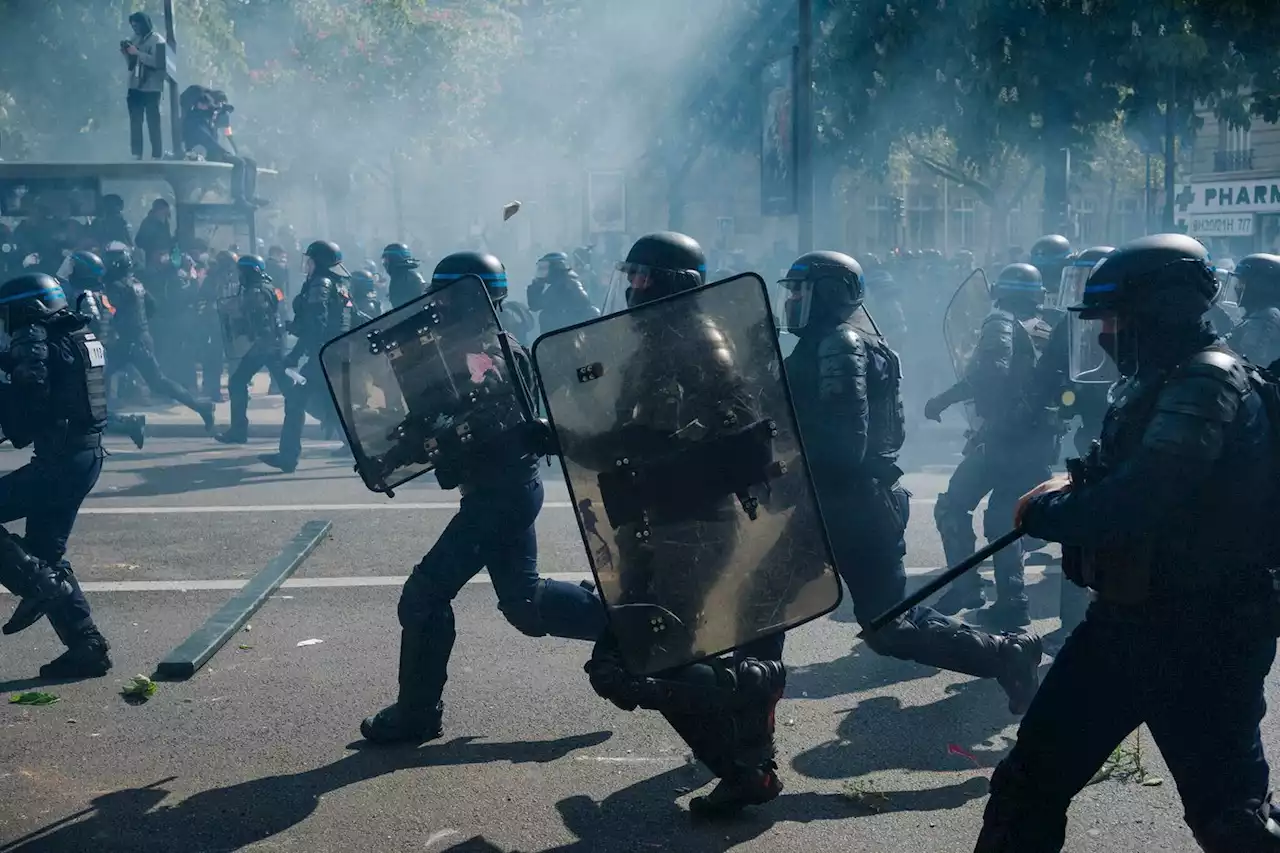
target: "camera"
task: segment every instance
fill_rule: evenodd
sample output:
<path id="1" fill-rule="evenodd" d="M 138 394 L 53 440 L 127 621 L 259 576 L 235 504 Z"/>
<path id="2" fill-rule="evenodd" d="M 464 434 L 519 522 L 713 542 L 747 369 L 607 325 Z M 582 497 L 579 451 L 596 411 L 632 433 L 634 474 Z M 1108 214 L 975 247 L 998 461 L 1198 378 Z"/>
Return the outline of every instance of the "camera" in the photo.
<path id="1" fill-rule="evenodd" d="M 127 50 L 130 45 L 131 45 L 131 41 L 127 40 L 120 40 L 120 49 L 123 51 Z"/>

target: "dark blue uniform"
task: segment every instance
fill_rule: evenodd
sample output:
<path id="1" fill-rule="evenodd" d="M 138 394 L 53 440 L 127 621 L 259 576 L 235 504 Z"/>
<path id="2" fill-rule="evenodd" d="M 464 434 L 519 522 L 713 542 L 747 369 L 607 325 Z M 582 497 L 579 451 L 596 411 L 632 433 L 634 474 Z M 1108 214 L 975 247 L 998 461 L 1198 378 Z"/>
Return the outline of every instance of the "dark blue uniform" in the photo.
<path id="1" fill-rule="evenodd" d="M 995 771 L 978 850 L 987 853 L 1037 853 L 1062 849 L 1068 805 L 1120 742 L 1138 725 L 1147 724 L 1178 785 L 1188 823 L 1201 847 L 1214 853 L 1280 850 L 1280 830 L 1273 834 L 1266 804 L 1269 772 L 1258 729 L 1265 712 L 1264 683 L 1276 653 L 1274 594 L 1257 533 L 1270 525 L 1273 505 L 1257 496 L 1272 493 L 1276 467 L 1264 405 L 1236 354 L 1212 346 L 1212 334 L 1202 330 L 1190 335 L 1171 332 L 1141 352 L 1136 373 L 1116 387 L 1102 433 L 1100 453 L 1085 482 L 1029 501 L 1023 518 L 1027 534 L 1064 544 L 1064 569 L 1098 592 L 1083 622 L 1068 638 L 1023 721 L 1014 749 Z"/>
<path id="2" fill-rule="evenodd" d="M 858 620 L 865 624 L 905 596 L 905 534 L 911 495 L 898 481 L 902 473 L 896 462 L 905 437 L 899 358 L 883 339 L 853 328 L 848 322 L 810 320 L 784 364 L 819 503 L 825 518 L 837 568 L 848 587 Z M 1035 689 L 1035 669 L 1040 657 L 1040 643 L 1031 637 L 992 636 L 921 605 L 866 640 L 877 653 L 977 676 L 998 678 L 1009 694 L 1011 710 L 1021 713 Z"/>
<path id="3" fill-rule="evenodd" d="M 8 377 L 0 386 L 0 425 L 15 448 L 33 447 L 33 454 L 28 464 L 0 478 L 0 525 L 26 518 L 26 531 L 19 549 L 52 570 L 63 590 L 51 597 L 33 588 L 13 590 L 24 597 L 4 633 L 20 630 L 45 614 L 69 651 L 40 670 L 45 677 L 103 675 L 110 667 L 107 643 L 92 620 L 89 605 L 65 556 L 69 537 L 82 502 L 96 484 L 105 456 L 100 440 L 106 423 L 103 344 L 85 328 L 85 319 L 64 309 L 14 331 L 8 351 L 0 355 L 0 368 Z M 3 561 L 9 560 L 14 543 L 6 533 Z M 0 567 L 6 575 L 12 574 L 12 566 Z"/>
<path id="4" fill-rule="evenodd" d="M 397 607 L 402 633 L 399 701 L 362 725 L 365 737 L 376 741 L 423 740 L 439 736 L 448 663 L 456 636 L 452 601 L 466 584 L 484 568 L 489 572 L 502 614 L 519 632 L 532 637 L 552 636 L 595 641 L 605 628 L 605 614 L 600 600 L 589 587 L 538 577 L 535 522 L 545 498 L 536 456 L 518 436 L 502 444 L 503 451 L 489 454 L 481 461 L 468 460 L 465 473 L 460 475 L 460 509 L 411 573 Z M 527 388 L 533 386 L 527 356 L 515 340 L 507 336 Z M 442 483 L 451 483 L 457 474 L 446 462 L 436 471 Z"/>
<path id="5" fill-rule="evenodd" d="M 984 534 L 991 541 L 1009 530 L 1017 498 L 1047 478 L 1059 452 L 1060 423 L 1037 388 L 1035 371 L 1039 353 L 1049 340 L 1051 329 L 1039 318 L 1021 319 L 1010 311 L 998 307 L 984 320 L 978 344 L 965 379 L 939 398 L 944 405 L 972 399 L 982 423 L 965 448 L 964 456 L 935 505 L 935 518 L 948 564 L 956 564 L 976 550 L 972 515 L 983 498 L 990 495 L 983 522 Z M 1000 617 L 1004 623 L 1027 624 L 1027 601 L 1024 589 L 1024 564 L 1021 543 L 1016 543 L 993 556 Z M 948 613 L 983 604 L 976 571 L 959 579 L 939 602 L 939 610 Z"/>
<path id="6" fill-rule="evenodd" d="M 237 295 L 239 319 L 246 327 L 252 339 L 251 347 L 239 360 L 228 379 L 231 416 L 230 429 L 217 439 L 225 443 L 247 443 L 249 423 L 248 418 L 249 386 L 254 376 L 264 368 L 269 372 L 272 382 L 280 389 L 292 388 L 292 382 L 284 371 L 284 352 L 285 342 L 280 295 L 270 280 L 254 281 L 242 275 L 240 290 Z"/>

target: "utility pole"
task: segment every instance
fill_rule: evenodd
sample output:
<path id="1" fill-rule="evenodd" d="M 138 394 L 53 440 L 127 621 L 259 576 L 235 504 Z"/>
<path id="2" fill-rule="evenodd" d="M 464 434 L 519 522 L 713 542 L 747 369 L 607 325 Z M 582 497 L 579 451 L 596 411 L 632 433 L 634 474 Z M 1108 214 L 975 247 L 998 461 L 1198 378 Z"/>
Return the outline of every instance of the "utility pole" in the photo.
<path id="1" fill-rule="evenodd" d="M 1175 154 L 1176 132 L 1175 106 L 1176 102 L 1177 73 L 1176 66 L 1169 71 L 1169 91 L 1166 99 L 1165 122 L 1165 151 L 1164 156 L 1165 164 L 1164 185 L 1165 199 L 1163 219 L 1163 230 L 1167 233 L 1175 231 L 1175 176 L 1176 158 Z"/>
<path id="2" fill-rule="evenodd" d="M 812 0 L 798 0 L 798 48 L 795 75 L 795 94 L 797 182 L 796 193 L 798 228 L 798 253 L 803 254 L 813 250 L 814 183 L 812 153 L 813 139 L 812 84 Z"/>

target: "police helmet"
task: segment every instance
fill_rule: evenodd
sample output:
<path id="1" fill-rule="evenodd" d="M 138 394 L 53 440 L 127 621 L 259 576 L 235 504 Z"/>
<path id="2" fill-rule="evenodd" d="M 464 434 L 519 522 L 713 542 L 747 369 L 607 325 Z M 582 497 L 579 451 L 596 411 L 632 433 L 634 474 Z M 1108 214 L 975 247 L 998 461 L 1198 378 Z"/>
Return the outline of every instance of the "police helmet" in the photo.
<path id="1" fill-rule="evenodd" d="M 817 251 L 805 254 L 795 260 L 779 283 L 784 290 L 781 311 L 781 326 L 784 330 L 797 332 L 809 324 L 811 320 L 843 320 L 863 302 L 866 293 L 865 278 L 861 265 L 852 256 L 832 251 Z"/>
<path id="2" fill-rule="evenodd" d="M 546 279 L 553 273 L 562 275 L 572 271 L 572 264 L 567 254 L 560 252 L 550 252 L 538 259 L 535 276 L 536 279 Z"/>
<path id="3" fill-rule="evenodd" d="M 1050 234 L 1039 238 L 1032 246 L 1030 252 L 1030 263 L 1038 267 L 1042 265 L 1064 265 L 1072 252 L 1070 242 L 1065 236 L 1058 234 Z"/>
<path id="4" fill-rule="evenodd" d="M 366 294 L 371 294 L 376 292 L 376 280 L 373 274 L 369 271 L 365 269 L 358 269 L 352 273 L 351 280 L 351 288 L 353 293 Z"/>
<path id="5" fill-rule="evenodd" d="M 105 266 L 107 273 L 117 280 L 126 276 L 133 271 L 133 261 L 130 249 L 122 242 L 114 241 L 107 246 L 101 258 Z"/>
<path id="6" fill-rule="evenodd" d="M 1240 283 L 1240 306 L 1247 309 L 1280 304 L 1280 256 L 1272 254 L 1260 253 L 1244 257 L 1236 264 L 1232 273 Z"/>
<path id="7" fill-rule="evenodd" d="M 1134 240 L 1112 252 L 1094 268 L 1087 281 L 1081 302 L 1068 309 L 1087 319 L 1114 313 L 1140 319 L 1175 321 L 1198 321 L 1217 296 L 1219 286 L 1206 248 L 1193 238 L 1179 234 L 1157 234 Z"/>
<path id="8" fill-rule="evenodd" d="M 1038 306 L 1044 301 L 1045 289 L 1039 269 L 1030 263 L 1014 263 L 1005 267 L 992 287 L 993 300 L 998 303 L 1012 301 L 1031 303 Z"/>
<path id="9" fill-rule="evenodd" d="M 304 252 L 304 256 L 310 258 L 313 262 L 317 271 L 323 271 L 344 278 L 349 278 L 350 274 L 342 262 L 343 258 L 341 250 L 337 244 L 331 241 L 318 240 L 311 243 Z"/>
<path id="10" fill-rule="evenodd" d="M 394 269 L 412 269 L 418 267 L 418 262 L 413 256 L 408 246 L 403 243 L 397 242 L 386 245 L 382 251 L 381 257 L 384 268 L 389 272 Z"/>
<path id="11" fill-rule="evenodd" d="M 267 272 L 267 266 L 265 261 L 260 255 L 241 255 L 236 263 L 242 282 L 249 283 L 271 282 L 272 278 Z"/>
<path id="12" fill-rule="evenodd" d="M 469 251 L 464 251 L 451 254 L 443 258 L 436 266 L 432 274 L 431 285 L 435 288 L 468 276 L 474 276 L 482 280 L 495 307 L 501 308 L 502 301 L 507 297 L 507 277 L 505 267 L 498 257 L 488 253 Z"/>
<path id="13" fill-rule="evenodd" d="M 5 332 L 12 334 L 17 330 L 35 324 L 56 313 L 67 309 L 68 305 L 62 285 L 52 276 L 41 273 L 32 273 L 13 278 L 0 287 L 0 324 Z"/>
<path id="14" fill-rule="evenodd" d="M 625 260 L 616 266 L 615 281 L 610 287 L 623 286 L 620 278 L 626 278 L 625 295 L 627 306 L 632 307 L 701 286 L 706 281 L 706 262 L 704 250 L 692 237 L 676 232 L 657 232 L 640 237 L 633 245 Z"/>
<path id="15" fill-rule="evenodd" d="M 81 250 L 73 252 L 68 258 L 69 267 L 66 280 L 73 282 L 99 282 L 106 272 L 106 268 L 102 259 L 96 253 Z"/>

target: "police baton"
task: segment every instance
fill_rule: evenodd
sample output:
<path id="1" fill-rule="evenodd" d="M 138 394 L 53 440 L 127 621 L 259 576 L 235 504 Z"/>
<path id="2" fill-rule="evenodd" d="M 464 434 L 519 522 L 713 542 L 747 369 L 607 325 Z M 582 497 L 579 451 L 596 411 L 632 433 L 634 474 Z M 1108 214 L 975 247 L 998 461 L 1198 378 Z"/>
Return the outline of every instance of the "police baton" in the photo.
<path id="1" fill-rule="evenodd" d="M 1023 536 L 1022 527 L 1017 527 L 1000 537 L 954 566 L 947 569 L 935 579 L 876 617 L 859 633 L 859 639 L 878 631 L 897 619 L 905 613 L 983 562 L 989 557 L 1014 543 Z"/>

